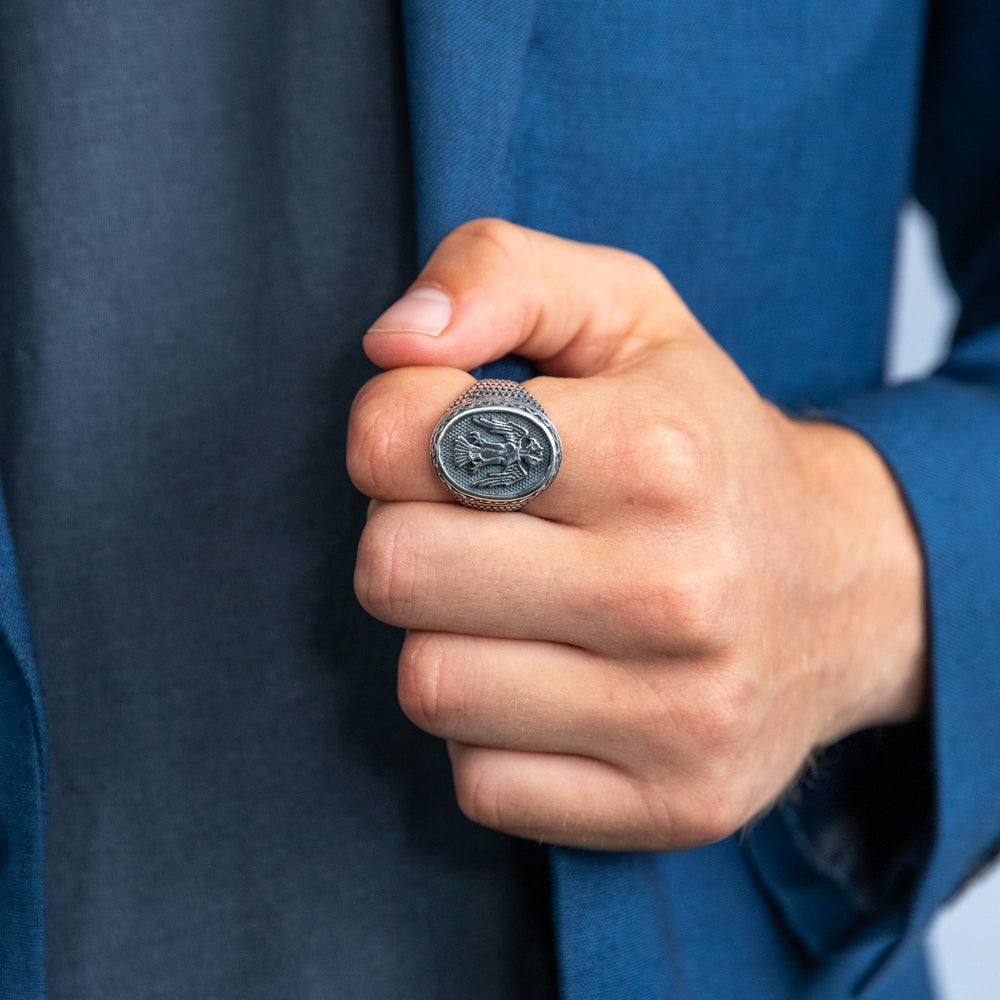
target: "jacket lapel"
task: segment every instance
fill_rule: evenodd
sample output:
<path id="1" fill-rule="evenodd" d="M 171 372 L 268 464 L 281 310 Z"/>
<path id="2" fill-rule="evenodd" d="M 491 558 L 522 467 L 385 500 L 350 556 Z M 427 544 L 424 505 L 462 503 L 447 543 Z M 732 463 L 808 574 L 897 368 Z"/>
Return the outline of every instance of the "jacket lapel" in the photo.
<path id="1" fill-rule="evenodd" d="M 532 28 L 535 0 L 402 0 L 413 156 L 419 255 L 423 262 L 445 234 L 462 222 L 475 217 L 499 214 L 509 145 L 518 105 L 522 74 Z"/>

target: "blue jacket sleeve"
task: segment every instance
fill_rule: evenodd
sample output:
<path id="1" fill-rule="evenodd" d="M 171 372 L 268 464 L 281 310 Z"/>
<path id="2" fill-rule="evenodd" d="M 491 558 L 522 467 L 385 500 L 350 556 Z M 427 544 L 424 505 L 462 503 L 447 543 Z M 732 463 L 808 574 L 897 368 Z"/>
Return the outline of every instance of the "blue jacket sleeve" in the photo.
<path id="1" fill-rule="evenodd" d="M 929 718 L 914 726 L 859 735 L 833 751 L 835 756 L 748 837 L 750 850 L 780 908 L 813 952 L 829 952 L 880 925 L 890 942 L 887 959 L 917 937 L 934 912 L 997 854 L 1000 837 L 1000 550 L 1000 57 L 1000 6 L 993 0 L 953 0 L 933 5 L 928 26 L 922 111 L 915 172 L 915 193 L 936 219 L 945 264 L 963 305 L 951 353 L 930 378 L 838 403 L 826 413 L 864 434 L 882 454 L 905 492 L 926 556 L 931 688 Z"/>
<path id="2" fill-rule="evenodd" d="M 46 766 L 41 697 L 16 570 L 4 503 L 0 492 L 0 930 L 0 999 L 5 1000 L 39 1000 L 44 991 L 43 932 L 43 820 Z"/>

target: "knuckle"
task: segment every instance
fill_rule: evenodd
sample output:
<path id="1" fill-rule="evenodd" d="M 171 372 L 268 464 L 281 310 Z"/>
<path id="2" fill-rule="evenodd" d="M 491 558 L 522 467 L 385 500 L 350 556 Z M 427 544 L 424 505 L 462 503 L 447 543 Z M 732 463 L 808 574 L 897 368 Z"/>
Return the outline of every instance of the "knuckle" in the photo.
<path id="1" fill-rule="evenodd" d="M 704 766 L 711 772 L 718 768 L 727 770 L 734 759 L 738 759 L 747 744 L 752 725 L 756 700 L 750 686 L 742 675 L 734 678 L 727 678 L 713 682 L 706 678 L 701 700 L 690 720 L 690 730 L 699 749 Z"/>
<path id="2" fill-rule="evenodd" d="M 648 258 L 632 251 L 620 249 L 614 251 L 631 270 L 633 279 L 638 287 L 647 291 L 647 294 L 662 294 L 665 288 L 673 294 L 673 288 L 661 269 Z"/>
<path id="3" fill-rule="evenodd" d="M 697 497 L 704 489 L 711 457 L 711 449 L 704 437 L 692 428 L 681 428 L 674 425 L 661 430 L 656 441 L 658 458 L 670 481 L 672 494 L 687 498 Z"/>
<path id="4" fill-rule="evenodd" d="M 502 785 L 495 775 L 487 767 L 479 754 L 474 754 L 471 758 L 465 757 L 453 766 L 453 778 L 457 802 L 460 810 L 470 821 L 492 829 L 504 829 L 504 797 Z"/>
<path id="5" fill-rule="evenodd" d="M 635 499 L 651 507 L 675 507 L 679 504 L 696 502 L 705 489 L 712 454 L 706 440 L 692 428 L 682 428 L 676 424 L 650 418 L 642 419 L 636 425 L 634 417 L 629 416 L 632 425 L 622 437 L 624 444 L 620 456 L 621 471 Z"/>
<path id="6" fill-rule="evenodd" d="M 451 238 L 462 243 L 471 245 L 476 255 L 486 257 L 486 263 L 500 268 L 503 273 L 516 274 L 519 268 L 518 262 L 523 254 L 525 248 L 526 234 L 522 228 L 514 224 L 498 218 L 480 218 L 463 223 L 453 233 Z"/>
<path id="7" fill-rule="evenodd" d="M 640 646 L 652 652 L 667 652 L 673 655 L 691 655 L 704 656 L 725 646 L 729 640 L 728 605 L 728 581 L 702 570 L 687 573 L 667 567 L 662 567 L 639 578 L 632 576 L 618 585 L 630 632 Z"/>
<path id="8" fill-rule="evenodd" d="M 698 502 L 706 491 L 712 454 L 710 446 L 705 437 L 691 427 L 681 428 L 675 424 L 659 427 L 652 437 L 653 451 L 650 464 L 659 471 L 666 481 L 670 496 L 677 501 Z"/>
<path id="9" fill-rule="evenodd" d="M 685 577 L 679 586 L 672 591 L 670 611 L 675 631 L 682 637 L 682 645 L 705 653 L 723 647 L 729 639 L 728 631 L 730 602 L 730 583 L 727 571 L 713 572 L 702 569 Z"/>
<path id="10" fill-rule="evenodd" d="M 763 719 L 758 685 L 740 673 L 722 668 L 718 671 L 693 673 L 679 698 L 675 683 L 668 686 L 667 697 L 649 712 L 649 725 L 660 728 L 662 754 L 649 773 L 653 778 L 644 791 L 648 824 L 666 838 L 672 847 L 696 847 L 725 839 L 750 821 L 760 804 L 761 774 L 764 763 L 756 750 Z"/>
<path id="11" fill-rule="evenodd" d="M 678 727 L 684 734 L 684 753 L 683 824 L 692 843 L 708 843 L 723 839 L 742 827 L 753 815 L 760 792 L 762 776 L 767 766 L 758 750 L 767 708 L 760 697 L 761 687 L 749 670 L 723 667 L 696 680 L 686 704 L 679 712 Z"/>
<path id="12" fill-rule="evenodd" d="M 658 783 L 644 787 L 640 801 L 642 809 L 641 821 L 644 827 L 652 831 L 659 845 L 670 850 L 685 849 L 703 846 L 723 840 L 740 828 L 746 821 L 739 798 L 733 795 L 733 787 L 718 783 L 710 784 L 701 778 L 695 781 L 671 783 L 668 787 Z"/>
<path id="13" fill-rule="evenodd" d="M 397 696 L 404 714 L 418 727 L 433 732 L 443 716 L 442 680 L 444 655 L 440 644 L 435 642 L 430 634 L 411 634 L 406 639 L 400 658 L 397 685 Z"/>
<path id="14" fill-rule="evenodd" d="M 670 797 L 671 817 L 676 846 L 699 847 L 724 840 L 745 825 L 751 814 L 745 806 L 745 796 L 740 790 L 738 782 L 731 774 L 708 777 L 698 774 L 690 777 L 688 781 L 674 788 Z"/>
<path id="15" fill-rule="evenodd" d="M 393 495 L 395 482 L 398 477 L 397 465 L 393 457 L 393 443 L 400 439 L 401 430 L 400 425 L 404 420 L 398 405 L 384 406 L 384 393 L 363 389 L 353 403 L 349 424 L 347 443 L 347 465 L 349 477 L 357 489 L 369 497 L 384 498 Z"/>
<path id="16" fill-rule="evenodd" d="M 692 837 L 701 844 L 716 843 L 730 836 L 742 826 L 746 820 L 739 798 L 734 795 L 731 786 L 713 788 L 710 793 L 703 795 L 698 815 L 692 827 Z"/>
<path id="17" fill-rule="evenodd" d="M 404 627 L 418 624 L 420 608 L 419 563 L 420 544 L 411 523 L 388 507 L 374 512 L 367 523 L 360 539 L 355 574 L 355 592 L 362 607 L 375 617 L 387 623 Z"/>

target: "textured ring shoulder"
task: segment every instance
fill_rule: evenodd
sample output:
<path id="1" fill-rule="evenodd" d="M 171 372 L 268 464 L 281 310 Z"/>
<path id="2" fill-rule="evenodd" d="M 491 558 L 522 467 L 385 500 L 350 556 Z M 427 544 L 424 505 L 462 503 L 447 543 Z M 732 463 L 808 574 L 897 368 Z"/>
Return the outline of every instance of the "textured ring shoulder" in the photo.
<path id="1" fill-rule="evenodd" d="M 541 494 L 555 479 L 562 458 L 562 445 L 557 431 L 537 400 L 517 382 L 487 378 L 476 383 L 453 403 L 439 421 L 431 437 L 431 461 L 437 475 L 455 499 L 466 506 L 481 510 L 516 511 Z"/>

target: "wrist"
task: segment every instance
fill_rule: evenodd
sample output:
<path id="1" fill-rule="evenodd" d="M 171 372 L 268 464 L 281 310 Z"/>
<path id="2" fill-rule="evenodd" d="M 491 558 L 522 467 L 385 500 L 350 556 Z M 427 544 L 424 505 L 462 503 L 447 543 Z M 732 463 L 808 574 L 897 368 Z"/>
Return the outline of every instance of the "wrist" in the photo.
<path id="1" fill-rule="evenodd" d="M 920 714 L 927 689 L 925 590 L 923 556 L 917 531 L 904 497 L 888 466 L 871 443 L 855 432 L 837 424 L 812 421 L 791 424 L 806 494 L 809 549 L 814 553 L 811 578 L 816 588 L 814 596 L 817 626 L 813 638 L 813 657 L 831 676 L 833 692 L 823 742 L 827 744 L 864 728 L 905 722 Z"/>

